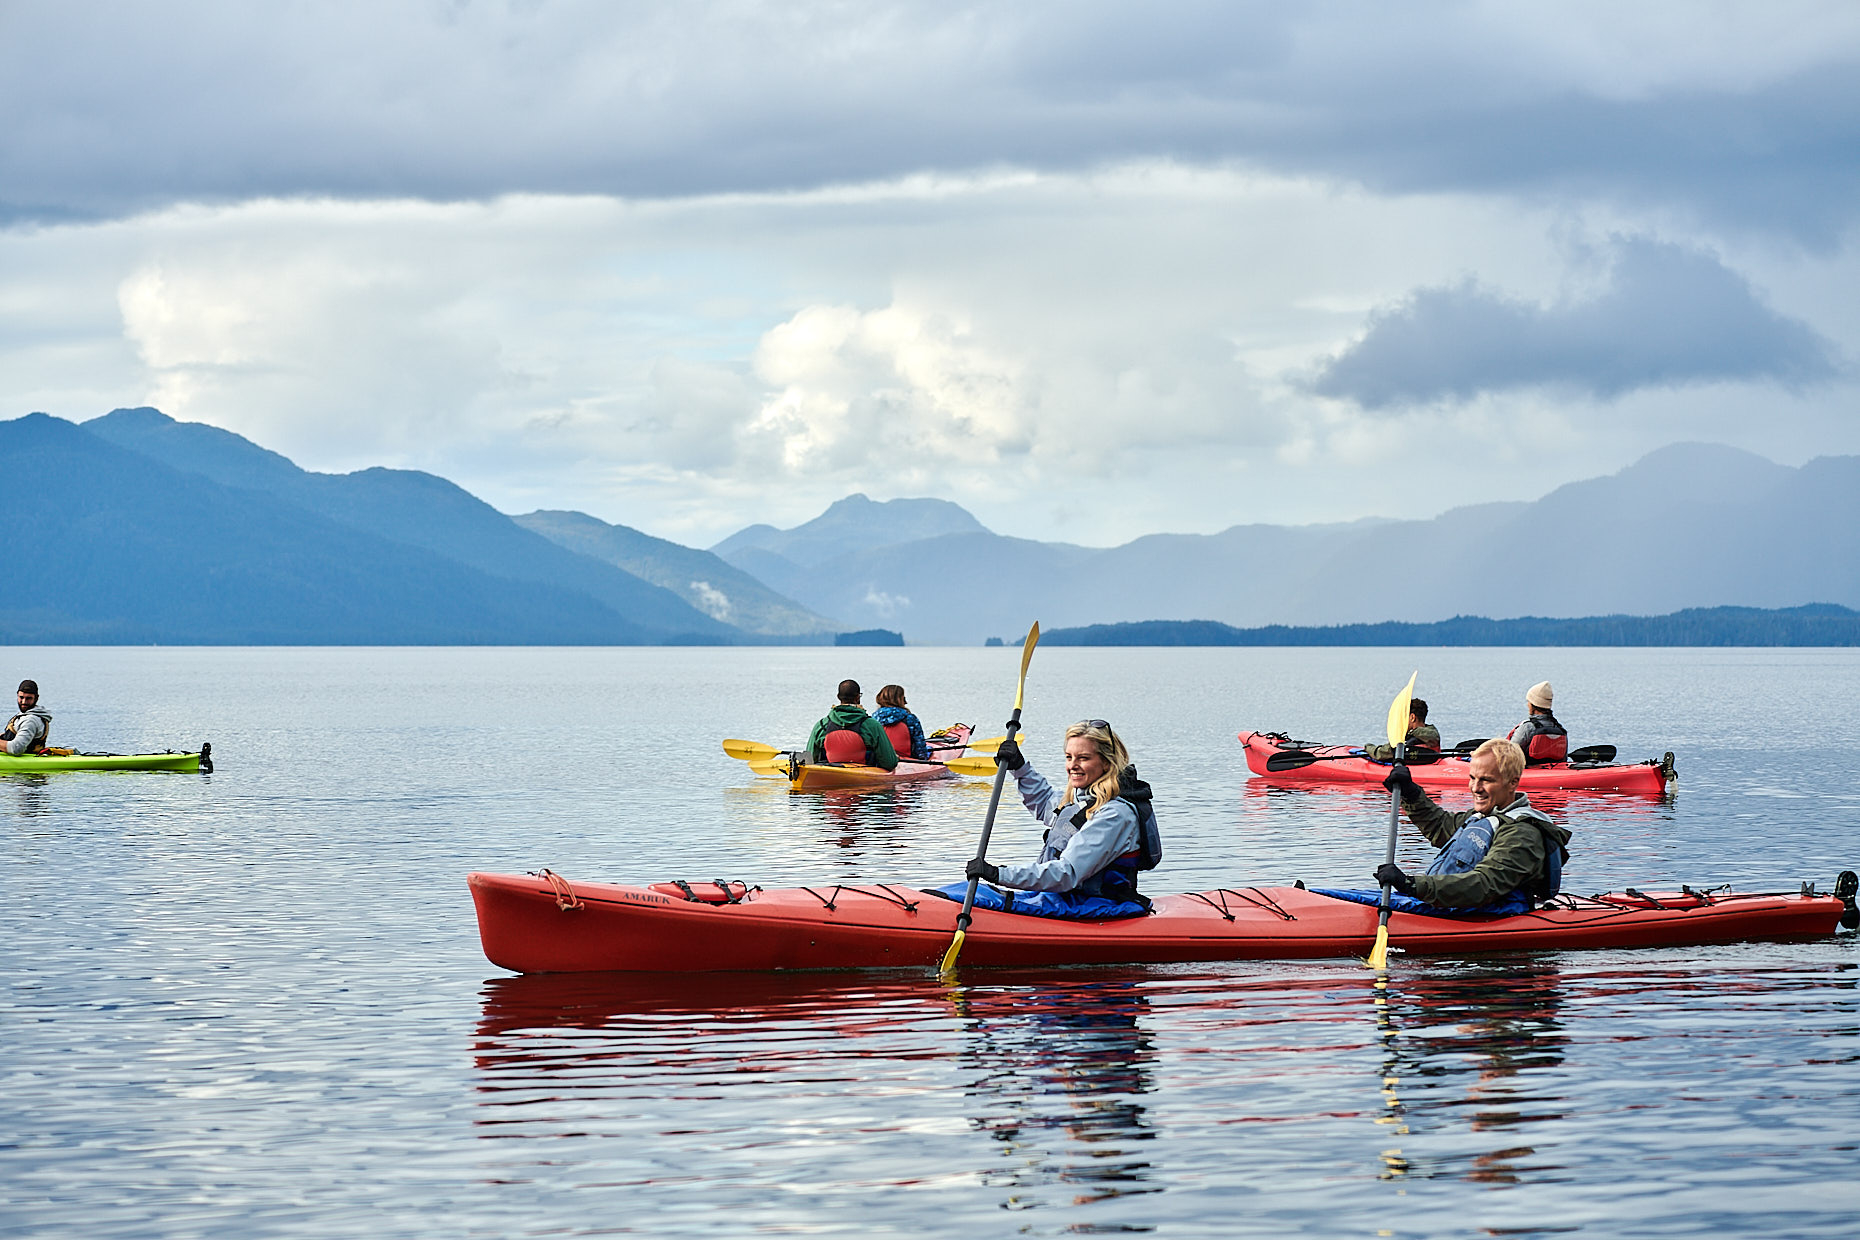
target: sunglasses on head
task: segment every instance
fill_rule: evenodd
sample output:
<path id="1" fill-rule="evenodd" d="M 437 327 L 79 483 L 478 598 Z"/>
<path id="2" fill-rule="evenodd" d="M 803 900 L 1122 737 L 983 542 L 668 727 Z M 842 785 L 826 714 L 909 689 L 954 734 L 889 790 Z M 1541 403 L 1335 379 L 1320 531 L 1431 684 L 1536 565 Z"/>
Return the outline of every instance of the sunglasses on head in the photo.
<path id="1" fill-rule="evenodd" d="M 1104 731 L 1111 732 L 1111 726 L 1106 720 L 1100 719 L 1089 719 L 1082 721 L 1085 726 Z"/>

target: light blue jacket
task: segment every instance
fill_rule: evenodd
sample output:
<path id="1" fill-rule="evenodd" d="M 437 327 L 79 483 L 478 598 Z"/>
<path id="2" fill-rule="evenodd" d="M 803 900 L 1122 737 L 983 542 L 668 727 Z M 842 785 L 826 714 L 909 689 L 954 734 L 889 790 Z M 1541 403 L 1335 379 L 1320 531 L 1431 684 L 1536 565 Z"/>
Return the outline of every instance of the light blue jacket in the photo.
<path id="1" fill-rule="evenodd" d="M 1025 808 L 1048 829 L 1038 862 L 1031 865 L 999 865 L 998 885 L 1029 891 L 1069 892 L 1106 869 L 1114 860 L 1139 849 L 1139 828 L 1136 809 L 1123 799 L 1115 800 L 1075 829 L 1071 820 L 1088 801 L 1083 799 L 1062 807 L 1062 796 L 1027 762 L 1014 773 Z"/>

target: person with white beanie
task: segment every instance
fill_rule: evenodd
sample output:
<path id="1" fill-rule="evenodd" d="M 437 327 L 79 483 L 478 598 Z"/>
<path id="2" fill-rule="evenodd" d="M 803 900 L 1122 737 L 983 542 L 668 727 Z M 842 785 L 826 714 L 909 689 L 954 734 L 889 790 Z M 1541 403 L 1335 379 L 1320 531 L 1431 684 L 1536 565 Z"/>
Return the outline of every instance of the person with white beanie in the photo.
<path id="1" fill-rule="evenodd" d="M 1532 686 L 1526 693 L 1527 718 L 1511 730 L 1507 737 L 1523 751 L 1528 765 L 1567 761 L 1568 748 L 1567 731 L 1553 714 L 1553 690 L 1550 682 L 1544 681 Z"/>

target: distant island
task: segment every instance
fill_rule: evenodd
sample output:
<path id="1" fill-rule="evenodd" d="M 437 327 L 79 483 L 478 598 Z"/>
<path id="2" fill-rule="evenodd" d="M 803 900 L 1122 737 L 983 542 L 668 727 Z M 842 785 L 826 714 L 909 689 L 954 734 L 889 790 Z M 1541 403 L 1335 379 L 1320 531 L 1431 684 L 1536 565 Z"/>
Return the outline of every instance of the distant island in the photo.
<path id="1" fill-rule="evenodd" d="M 1661 616 L 1613 615 L 1564 619 L 1532 617 L 1498 620 L 1468 615 L 1431 623 L 1390 622 L 1328 626 L 1268 626 L 1241 629 L 1214 621 L 1146 621 L 1055 629 L 1043 635 L 1043 644 L 1069 646 L 1678 646 L 1721 647 L 1742 646 L 1831 647 L 1860 645 L 1860 612 L 1832 603 L 1777 609 L 1738 607 L 1692 608 Z"/>

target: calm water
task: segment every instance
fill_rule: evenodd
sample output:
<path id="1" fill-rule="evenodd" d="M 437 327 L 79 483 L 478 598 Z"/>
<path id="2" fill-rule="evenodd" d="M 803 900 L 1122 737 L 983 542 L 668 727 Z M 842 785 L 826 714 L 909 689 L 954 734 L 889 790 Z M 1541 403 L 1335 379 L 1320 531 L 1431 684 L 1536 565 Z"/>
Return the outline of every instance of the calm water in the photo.
<path id="1" fill-rule="evenodd" d="M 580 878 L 951 881 L 972 849 L 987 798 L 980 781 L 844 799 L 792 795 L 720 754 L 721 736 L 797 742 L 843 676 L 904 683 L 928 725 L 970 720 L 995 733 L 1012 699 L 1017 650 L 16 650 L 4 676 L 40 679 L 62 743 L 120 751 L 215 742 L 216 774 L 0 778 L 4 1055 L 0 1062 L 0 1233 L 93 1236 L 544 1236 L 629 1233 L 1336 1235 L 1851 1236 L 1860 1207 L 1860 953 L 1851 934 L 1816 943 L 1456 960 L 1397 958 L 1385 990 L 1354 961 L 967 975 L 953 987 L 916 974 L 525 978 L 503 975 L 479 954 L 464 874 L 545 866 Z M 1260 725 L 1320 739 L 1371 739 L 1411 669 L 1449 742 L 1513 724 L 1525 685 L 1550 677 L 1575 744 L 1614 742 L 1629 759 L 1676 750 L 1682 779 L 1670 802 L 1592 796 L 1559 809 L 1577 835 L 1567 886 L 1581 892 L 1684 882 L 1785 890 L 1860 865 L 1860 651 L 1083 651 L 1037 653 L 1028 688 L 1029 755 L 1049 766 L 1065 721 L 1102 714 L 1124 731 L 1158 796 L 1169 856 L 1151 891 L 1282 880 L 1365 883 L 1382 850 L 1386 803 L 1379 793 L 1273 791 L 1248 779 L 1233 733 Z M 1031 821 L 1016 815 L 996 829 L 996 857 L 1033 851 Z"/>

